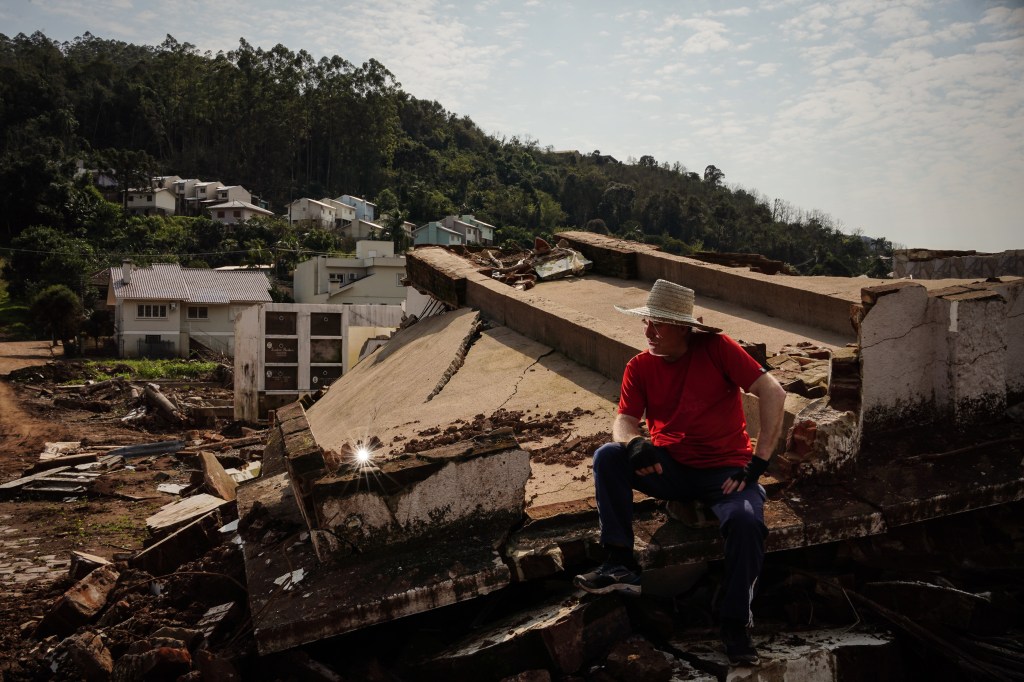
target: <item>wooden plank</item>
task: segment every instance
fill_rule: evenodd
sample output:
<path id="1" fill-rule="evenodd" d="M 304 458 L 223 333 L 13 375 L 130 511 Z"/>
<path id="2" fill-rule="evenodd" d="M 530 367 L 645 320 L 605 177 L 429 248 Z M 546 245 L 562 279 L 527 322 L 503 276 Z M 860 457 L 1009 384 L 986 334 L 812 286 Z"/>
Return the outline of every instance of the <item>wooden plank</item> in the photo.
<path id="1" fill-rule="evenodd" d="M 39 479 L 44 478 L 50 475 L 69 470 L 71 466 L 63 466 L 56 469 L 52 469 L 14 480 L 0 485 L 0 491 L 9 490 L 15 490 L 22 487 L 27 483 Z"/>

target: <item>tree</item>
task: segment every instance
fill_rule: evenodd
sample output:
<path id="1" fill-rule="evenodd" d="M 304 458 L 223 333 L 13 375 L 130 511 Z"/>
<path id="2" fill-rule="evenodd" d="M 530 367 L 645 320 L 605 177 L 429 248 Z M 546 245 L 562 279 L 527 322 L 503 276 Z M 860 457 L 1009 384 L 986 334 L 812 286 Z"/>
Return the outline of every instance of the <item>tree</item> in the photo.
<path id="1" fill-rule="evenodd" d="M 110 336 L 114 334 L 114 322 L 110 310 L 106 309 L 98 309 L 92 311 L 85 317 L 82 328 L 83 332 L 94 340 L 94 344 L 98 347 L 100 338 Z"/>
<path id="2" fill-rule="evenodd" d="M 724 177 L 724 173 L 714 165 L 709 165 L 705 168 L 704 175 L 704 182 L 714 187 L 718 187 Z"/>
<path id="3" fill-rule="evenodd" d="M 76 338 L 83 325 L 84 319 L 82 305 L 77 295 L 68 287 L 61 285 L 53 285 L 43 290 L 34 298 L 30 307 L 30 314 L 38 331 L 50 335 L 54 342 L 58 340 L 62 343 L 65 355 L 76 355 L 78 351 Z"/>
<path id="4" fill-rule="evenodd" d="M 85 239 L 69 236 L 55 228 L 35 226 L 24 230 L 12 242 L 12 254 L 3 268 L 3 277 L 9 284 L 9 291 L 13 297 L 26 299 L 49 285 L 62 284 L 74 291 L 80 291 L 83 286 L 83 278 L 99 267 L 91 244 Z"/>

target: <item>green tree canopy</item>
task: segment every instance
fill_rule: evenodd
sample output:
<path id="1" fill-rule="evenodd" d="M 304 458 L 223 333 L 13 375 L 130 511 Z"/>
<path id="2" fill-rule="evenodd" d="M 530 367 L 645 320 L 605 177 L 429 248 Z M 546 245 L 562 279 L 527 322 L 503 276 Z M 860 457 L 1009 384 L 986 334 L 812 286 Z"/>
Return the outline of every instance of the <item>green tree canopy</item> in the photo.
<path id="1" fill-rule="evenodd" d="M 44 289 L 33 298 L 30 311 L 36 330 L 62 343 L 66 355 L 75 355 L 78 351 L 75 339 L 82 327 L 84 320 L 82 304 L 77 295 L 65 285 L 53 285 Z"/>

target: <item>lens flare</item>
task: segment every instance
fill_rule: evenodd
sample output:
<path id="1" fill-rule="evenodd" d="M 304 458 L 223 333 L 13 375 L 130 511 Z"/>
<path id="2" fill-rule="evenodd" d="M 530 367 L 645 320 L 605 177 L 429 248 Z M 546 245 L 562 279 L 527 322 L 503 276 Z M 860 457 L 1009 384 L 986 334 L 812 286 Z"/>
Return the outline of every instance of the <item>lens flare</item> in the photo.
<path id="1" fill-rule="evenodd" d="M 355 450 L 355 459 L 357 463 L 361 464 L 365 464 L 369 462 L 372 454 L 368 447 L 361 446 Z"/>

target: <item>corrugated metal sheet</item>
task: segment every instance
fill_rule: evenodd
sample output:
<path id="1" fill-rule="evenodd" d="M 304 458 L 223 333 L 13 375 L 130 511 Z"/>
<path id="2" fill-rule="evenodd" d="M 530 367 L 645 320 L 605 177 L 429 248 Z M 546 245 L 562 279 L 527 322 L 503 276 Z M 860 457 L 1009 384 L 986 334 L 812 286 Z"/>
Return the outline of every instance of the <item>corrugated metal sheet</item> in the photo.
<path id="1" fill-rule="evenodd" d="M 257 270 L 220 271 L 205 269 L 182 268 L 177 264 L 155 264 L 150 268 L 140 268 L 132 271 L 129 284 L 123 283 L 121 267 L 110 268 L 113 295 L 119 300 L 174 300 L 192 303 L 268 302 L 272 300 L 269 294 L 270 283 L 265 273 Z"/>

